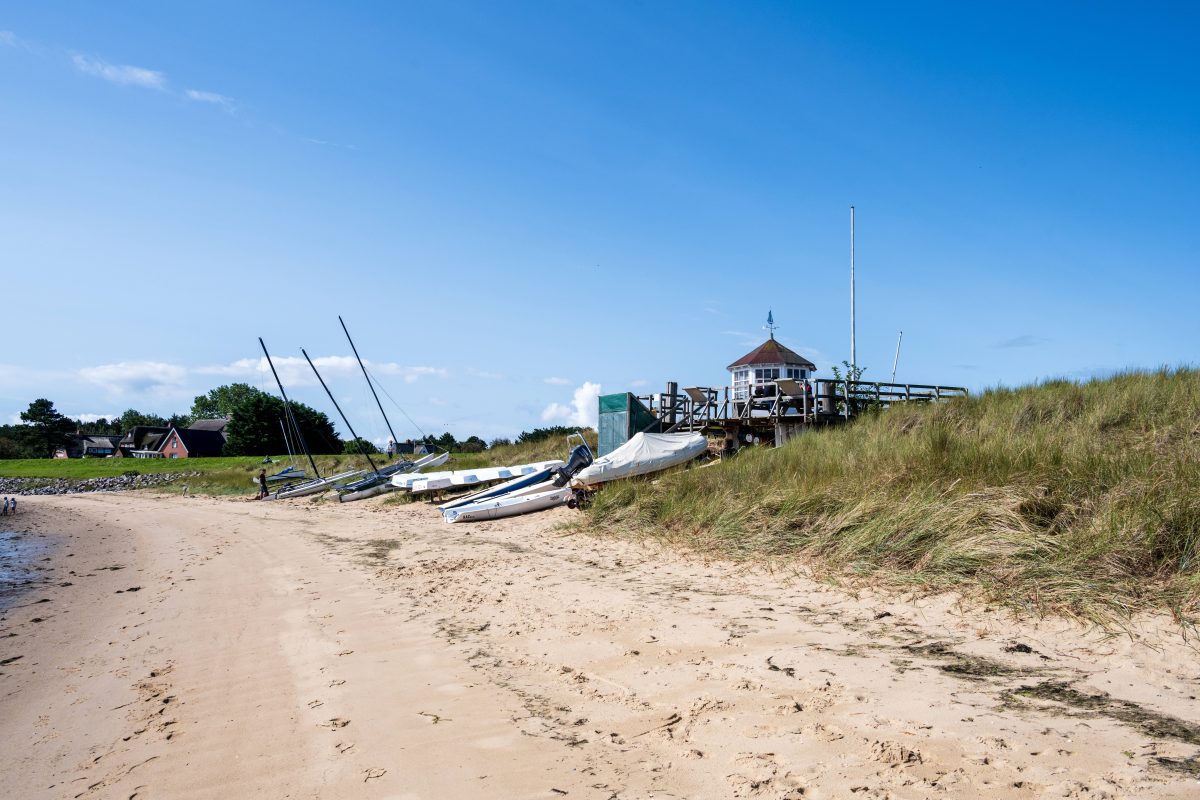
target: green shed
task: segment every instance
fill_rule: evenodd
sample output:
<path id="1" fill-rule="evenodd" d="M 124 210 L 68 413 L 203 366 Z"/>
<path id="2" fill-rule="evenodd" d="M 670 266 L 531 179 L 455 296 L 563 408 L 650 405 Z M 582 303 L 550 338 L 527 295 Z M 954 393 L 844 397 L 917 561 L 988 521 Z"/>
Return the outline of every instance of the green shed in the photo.
<path id="1" fill-rule="evenodd" d="M 621 446 L 638 432 L 661 432 L 661 423 L 642 402 L 630 393 L 626 392 L 599 396 L 599 408 L 598 435 L 598 456 L 604 456 Z"/>

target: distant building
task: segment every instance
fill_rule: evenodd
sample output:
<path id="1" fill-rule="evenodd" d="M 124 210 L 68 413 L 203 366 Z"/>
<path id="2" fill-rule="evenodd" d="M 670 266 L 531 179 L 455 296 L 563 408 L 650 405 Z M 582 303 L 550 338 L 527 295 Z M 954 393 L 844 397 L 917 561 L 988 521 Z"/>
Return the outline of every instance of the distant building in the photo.
<path id="1" fill-rule="evenodd" d="M 65 446 L 56 448 L 53 457 L 61 459 L 70 458 L 97 457 L 111 457 L 119 453 L 118 445 L 119 437 L 94 435 L 74 434 L 70 438 Z"/>
<path id="2" fill-rule="evenodd" d="M 228 423 L 228 419 L 222 418 L 214 418 L 212 419 L 200 419 L 193 422 L 188 429 L 192 430 L 213 431 L 224 434 L 226 427 Z"/>
<path id="3" fill-rule="evenodd" d="M 151 426 L 135 426 L 121 438 L 118 444 L 118 451 L 117 455 L 125 457 L 144 458 L 159 458 L 158 448 L 169 429 L 165 427 Z"/>
<path id="4" fill-rule="evenodd" d="M 733 401 L 746 401 L 753 397 L 773 396 L 775 392 L 774 380 L 781 378 L 800 380 L 809 378 L 817 368 L 813 363 L 776 341 L 772 332 L 769 340 L 726 367 L 731 374 Z"/>
<path id="5" fill-rule="evenodd" d="M 186 428 L 178 428 L 171 426 L 163 437 L 157 449 L 158 457 L 169 458 L 211 457 L 222 455 L 226 437 L 223 430 L 215 430 L 194 427 Z"/>

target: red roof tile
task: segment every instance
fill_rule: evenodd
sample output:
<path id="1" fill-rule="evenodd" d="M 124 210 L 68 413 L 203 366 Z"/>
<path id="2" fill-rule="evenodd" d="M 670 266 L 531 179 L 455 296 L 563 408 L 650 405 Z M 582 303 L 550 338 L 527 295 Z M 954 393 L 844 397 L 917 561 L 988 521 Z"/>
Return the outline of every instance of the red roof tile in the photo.
<path id="1" fill-rule="evenodd" d="M 815 370 L 816 366 L 808 360 L 771 338 L 749 353 L 729 365 L 727 369 L 731 370 L 739 367 L 760 364 L 782 364 L 801 367 L 810 370 Z"/>

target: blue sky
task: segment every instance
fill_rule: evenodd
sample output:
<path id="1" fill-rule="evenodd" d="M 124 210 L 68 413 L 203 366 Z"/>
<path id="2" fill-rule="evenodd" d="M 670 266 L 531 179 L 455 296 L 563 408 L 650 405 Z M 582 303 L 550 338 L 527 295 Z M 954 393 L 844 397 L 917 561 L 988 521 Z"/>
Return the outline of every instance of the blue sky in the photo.
<path id="1" fill-rule="evenodd" d="M 385 435 L 335 319 L 341 313 L 389 392 L 425 432 L 496 437 L 547 423 L 587 421 L 596 391 L 658 391 L 665 381 L 722 386 L 725 366 L 761 341 L 767 308 L 774 309 L 780 339 L 827 368 L 848 356 L 848 206 L 857 206 L 858 358 L 870 377 L 887 378 L 898 330 L 905 331 L 898 379 L 982 387 L 1195 361 L 1200 331 L 1200 147 L 1200 15 L 1191 4 L 1035 3 L 624 3 L 214 4 L 56 3 L 9 5 L 0 16 L 0 419 L 7 421 L 41 395 L 70 415 L 186 411 L 194 395 L 233 379 L 271 387 L 258 362 L 257 335 L 281 358 L 295 397 L 333 414 L 327 399 L 294 362 L 302 346 L 321 361 L 360 434 Z M 394 413 L 401 436 L 417 430 Z"/>

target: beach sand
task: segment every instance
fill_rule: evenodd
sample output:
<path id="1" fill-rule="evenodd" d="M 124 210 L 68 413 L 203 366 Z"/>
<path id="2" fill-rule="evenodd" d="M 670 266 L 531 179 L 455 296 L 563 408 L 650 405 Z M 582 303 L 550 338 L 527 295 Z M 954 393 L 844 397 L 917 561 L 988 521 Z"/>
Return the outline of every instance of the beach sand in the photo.
<path id="1" fill-rule="evenodd" d="M 125 493 L 31 498 L 8 526 L 59 542 L 37 585 L 0 616 L 0 795 L 16 798 L 976 798 L 1194 798 L 1200 795 L 1200 657 L 1168 619 L 1145 618 L 1115 637 L 1055 620 L 1021 620 L 945 596 L 918 599 L 838 589 L 788 571 L 741 567 L 620 540 L 600 539 L 560 528 L 575 513 L 565 510 L 473 525 L 446 525 L 429 505 L 275 503 Z"/>

